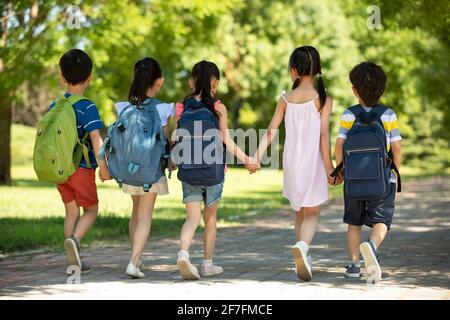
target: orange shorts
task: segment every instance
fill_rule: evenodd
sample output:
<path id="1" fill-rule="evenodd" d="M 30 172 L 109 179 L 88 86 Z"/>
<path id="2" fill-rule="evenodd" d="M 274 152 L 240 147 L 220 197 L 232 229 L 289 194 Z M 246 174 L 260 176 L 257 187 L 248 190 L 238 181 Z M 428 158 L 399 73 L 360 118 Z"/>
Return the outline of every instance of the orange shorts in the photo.
<path id="1" fill-rule="evenodd" d="M 63 184 L 56 185 L 64 203 L 68 203 L 75 200 L 79 207 L 85 207 L 85 208 L 94 206 L 98 204 L 98 198 L 95 180 L 95 169 L 81 168 L 79 167 L 74 174 L 70 176 L 68 180 Z"/>

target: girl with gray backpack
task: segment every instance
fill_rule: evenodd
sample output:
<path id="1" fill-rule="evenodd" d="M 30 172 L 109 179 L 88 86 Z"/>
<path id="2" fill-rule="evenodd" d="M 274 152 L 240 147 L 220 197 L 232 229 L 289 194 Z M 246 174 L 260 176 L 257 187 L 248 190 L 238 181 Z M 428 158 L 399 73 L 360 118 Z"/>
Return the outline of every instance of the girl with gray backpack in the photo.
<path id="1" fill-rule="evenodd" d="M 166 137 L 170 136 L 168 131 L 170 120 L 174 112 L 174 104 L 163 103 L 156 98 L 164 82 L 161 67 L 155 59 L 147 57 L 136 62 L 134 69 L 134 78 L 129 92 L 128 103 L 121 103 L 118 119 L 109 129 L 101 154 L 107 153 L 110 172 L 123 191 L 131 196 L 133 208 L 129 226 L 129 234 L 132 247 L 130 260 L 125 272 L 128 276 L 134 278 L 142 278 L 146 275 L 142 271 L 141 255 L 150 233 L 152 215 L 157 195 L 167 195 L 169 192 L 163 164 L 166 160 L 170 162 Z"/>

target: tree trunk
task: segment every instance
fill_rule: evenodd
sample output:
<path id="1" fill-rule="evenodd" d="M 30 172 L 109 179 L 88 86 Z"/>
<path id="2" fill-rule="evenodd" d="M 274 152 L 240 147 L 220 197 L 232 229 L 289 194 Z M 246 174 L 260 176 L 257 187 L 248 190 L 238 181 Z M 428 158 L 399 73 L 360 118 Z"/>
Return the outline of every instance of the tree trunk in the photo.
<path id="1" fill-rule="evenodd" d="M 12 110 L 11 105 L 7 98 L 2 102 L 6 104 L 0 108 L 0 185 L 11 185 L 11 175 L 10 171 L 11 163 L 11 130 Z"/>

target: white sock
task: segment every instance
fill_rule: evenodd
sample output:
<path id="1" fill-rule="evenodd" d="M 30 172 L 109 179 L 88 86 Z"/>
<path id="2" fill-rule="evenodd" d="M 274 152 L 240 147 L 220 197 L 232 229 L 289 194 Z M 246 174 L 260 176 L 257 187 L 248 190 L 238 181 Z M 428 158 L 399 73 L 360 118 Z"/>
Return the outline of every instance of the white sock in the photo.
<path id="1" fill-rule="evenodd" d="M 212 266 L 213 264 L 212 259 L 207 259 L 209 260 L 203 259 L 203 265 L 206 266 Z"/>
<path id="2" fill-rule="evenodd" d="M 309 245 L 303 241 L 298 241 L 296 245 L 297 246 L 303 249 L 306 254 L 309 250 Z"/>
<path id="3" fill-rule="evenodd" d="M 189 261 L 189 253 L 185 250 L 180 250 L 178 253 L 178 259 L 182 258 L 183 257 L 187 258 Z"/>
<path id="4" fill-rule="evenodd" d="M 369 240 L 372 244 L 377 251 L 377 246 L 373 240 Z"/>

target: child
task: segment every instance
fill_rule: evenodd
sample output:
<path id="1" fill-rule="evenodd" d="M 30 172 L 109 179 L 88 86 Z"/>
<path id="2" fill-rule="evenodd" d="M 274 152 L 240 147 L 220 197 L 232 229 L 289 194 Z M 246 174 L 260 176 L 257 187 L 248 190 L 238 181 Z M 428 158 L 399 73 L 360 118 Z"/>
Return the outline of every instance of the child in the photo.
<path id="1" fill-rule="evenodd" d="M 395 208 L 396 176 L 391 172 L 391 190 L 386 198 L 375 200 L 353 200 L 345 196 L 345 212 L 343 221 L 349 225 L 347 234 L 350 263 L 346 268 L 345 276 L 353 278 L 360 278 L 360 272 L 359 253 L 362 253 L 365 263 L 366 270 L 374 269 L 376 281 L 381 279 L 381 271 L 378 260 L 377 249 L 383 241 L 390 227 Z M 350 78 L 354 95 L 358 98 L 360 104 L 366 112 L 371 111 L 377 104 L 385 89 L 386 83 L 386 75 L 381 67 L 371 62 L 364 62 L 354 67 L 350 74 Z M 387 140 L 387 151 L 391 150 L 394 164 L 399 169 L 402 155 L 401 148 L 401 138 L 395 112 L 388 107 L 381 117 Z M 348 133 L 356 119 L 354 113 L 347 109 L 343 114 L 341 119 L 339 133 L 336 143 L 336 163 L 341 163 L 343 159 L 343 147 Z M 370 240 L 360 244 L 361 230 L 363 224 L 372 228 Z"/>
<path id="2" fill-rule="evenodd" d="M 205 204 L 204 215 L 205 228 L 204 235 L 204 258 L 200 270 L 201 276 L 211 276 L 223 273 L 223 268 L 213 264 L 212 258 L 215 245 L 217 227 L 216 224 L 218 204 L 222 196 L 223 184 L 223 180 L 219 183 L 211 186 L 205 185 L 192 185 L 186 182 L 182 181 L 183 193 L 183 201 L 186 206 L 186 212 L 187 218 L 181 230 L 180 249 L 178 256 L 177 264 L 183 280 L 198 280 L 200 276 L 197 268 L 192 265 L 189 259 L 189 249 L 196 230 L 199 224 L 202 213 L 201 206 L 202 200 Z M 218 68 L 214 63 L 207 61 L 202 61 L 194 65 L 189 82 L 193 93 L 186 97 L 183 104 L 177 104 L 177 113 L 175 119 L 175 124 L 178 128 L 178 122 L 185 108 L 193 104 L 198 108 L 207 108 L 218 125 L 220 132 L 221 139 L 233 156 L 235 156 L 246 164 L 247 169 L 254 171 L 257 167 L 254 161 L 241 151 L 231 138 L 228 131 L 227 110 L 226 106 L 215 98 L 220 78 L 220 73 Z M 218 170 L 225 170 L 224 165 Z"/>
<path id="3" fill-rule="evenodd" d="M 167 179 L 163 173 L 159 181 L 151 186 L 148 192 L 145 192 L 142 187 L 134 186 L 126 184 L 122 184 L 122 190 L 131 196 L 133 206 L 132 213 L 129 224 L 129 235 L 132 246 L 130 261 L 126 269 L 126 274 L 133 278 L 142 278 L 146 275 L 139 269 L 142 268 L 141 258 L 142 252 L 149 236 L 153 211 L 157 195 L 165 195 L 169 194 Z M 170 120 L 174 112 L 174 104 L 163 103 L 156 98 L 164 82 L 164 79 L 160 65 L 155 59 L 147 57 L 136 62 L 134 68 L 134 77 L 133 82 L 129 91 L 129 101 L 128 105 L 140 106 L 144 108 L 155 108 L 158 112 L 164 134 L 167 138 Z"/>
<path id="4" fill-rule="evenodd" d="M 89 169 L 83 157 L 76 171 L 66 183 L 56 185 L 65 207 L 66 216 L 64 226 L 64 235 L 66 239 L 64 244 L 68 265 L 75 265 L 81 268 L 81 272 L 86 272 L 90 270 L 89 266 L 80 259 L 80 242 L 95 222 L 98 211 L 98 201 L 95 178 L 95 167 L 99 167 L 99 176 L 102 182 L 111 179 L 106 162 L 102 160 L 97 161 L 99 151 L 103 143 L 100 130 L 104 127 L 95 104 L 90 99 L 81 99 L 73 105 L 75 110 L 78 135 L 80 139 L 88 132 L 89 158 L 91 166 Z M 65 94 L 66 98 L 73 94 L 83 95 L 91 81 L 92 61 L 86 53 L 78 49 L 72 49 L 65 53 L 61 58 L 59 62 L 61 73 L 61 80 L 67 89 Z M 80 218 L 80 207 L 83 207 L 83 214 Z M 52 103 L 50 109 L 56 104 Z"/>
<path id="5" fill-rule="evenodd" d="M 328 200 L 328 187 L 327 183 L 332 181 L 326 178 L 333 170 L 330 147 L 329 124 L 332 107 L 332 99 L 327 96 L 322 78 L 320 56 L 317 50 L 310 46 L 302 46 L 294 50 L 290 57 L 289 64 L 291 77 L 294 82 L 291 92 L 281 96 L 278 102 L 274 115 L 266 133 L 263 137 L 256 154 L 257 160 L 261 159 L 271 141 L 284 118 L 286 130 L 286 138 L 284 146 L 283 165 L 283 194 L 290 202 L 291 206 L 295 212 L 295 231 L 297 242 L 292 249 L 296 267 L 296 274 L 301 280 L 308 281 L 312 279 L 311 258 L 308 254 L 309 248 L 317 228 L 321 204 Z M 313 85 L 317 81 L 317 86 Z"/>

